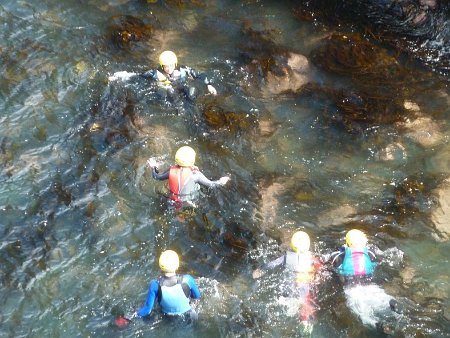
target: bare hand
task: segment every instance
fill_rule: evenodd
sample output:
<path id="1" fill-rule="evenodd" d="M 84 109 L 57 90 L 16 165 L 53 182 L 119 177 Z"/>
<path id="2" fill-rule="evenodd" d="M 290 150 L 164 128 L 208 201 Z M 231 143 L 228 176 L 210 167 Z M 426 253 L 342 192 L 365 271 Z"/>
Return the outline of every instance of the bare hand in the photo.
<path id="1" fill-rule="evenodd" d="M 222 177 L 219 179 L 219 183 L 222 185 L 225 185 L 230 179 L 230 177 L 228 176 L 224 176 L 226 177 Z"/>
<path id="2" fill-rule="evenodd" d="M 213 95 L 217 95 L 217 90 L 211 85 L 207 85 L 208 92 Z"/>
<path id="3" fill-rule="evenodd" d="M 124 71 L 119 71 L 121 72 L 116 72 L 111 76 L 108 77 L 109 82 L 110 81 L 114 81 L 119 79 L 125 81 L 132 77 L 136 75 L 136 73 Z"/>
<path id="4" fill-rule="evenodd" d="M 158 165 L 156 160 L 153 158 L 149 158 L 146 163 L 147 163 L 147 165 L 151 168 L 157 167 L 157 165 Z"/>
<path id="5" fill-rule="evenodd" d="M 258 269 L 257 269 L 253 271 L 252 275 L 253 279 L 257 279 L 261 277 L 263 274 L 262 270 Z"/>

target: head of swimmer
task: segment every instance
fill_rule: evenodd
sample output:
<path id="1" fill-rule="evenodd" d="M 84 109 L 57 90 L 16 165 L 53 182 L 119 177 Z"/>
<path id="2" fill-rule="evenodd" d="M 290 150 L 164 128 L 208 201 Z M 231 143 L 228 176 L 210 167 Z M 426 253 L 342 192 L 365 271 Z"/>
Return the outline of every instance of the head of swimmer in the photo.
<path id="1" fill-rule="evenodd" d="M 177 57 L 175 53 L 171 51 L 165 51 L 160 54 L 159 59 L 159 63 L 164 73 L 171 75 L 174 71 L 176 67 L 178 62 Z"/>

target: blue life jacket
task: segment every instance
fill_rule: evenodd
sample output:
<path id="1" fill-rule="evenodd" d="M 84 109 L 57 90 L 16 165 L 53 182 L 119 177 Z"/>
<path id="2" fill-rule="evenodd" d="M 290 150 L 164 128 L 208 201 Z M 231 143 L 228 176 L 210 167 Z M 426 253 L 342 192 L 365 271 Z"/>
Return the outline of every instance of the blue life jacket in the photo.
<path id="1" fill-rule="evenodd" d="M 366 246 L 363 250 L 354 250 L 348 247 L 345 247 L 344 256 L 342 264 L 338 268 L 338 273 L 344 276 L 363 276 L 372 275 L 374 271 L 375 265 L 371 260 Z"/>
<path id="2" fill-rule="evenodd" d="M 160 277 L 159 281 L 160 287 L 159 294 L 160 292 L 159 302 L 162 312 L 169 315 L 179 315 L 191 310 L 189 294 L 190 290 L 189 286 L 185 283 L 183 283 L 183 276 L 176 276 L 176 278 L 170 278 Z"/>

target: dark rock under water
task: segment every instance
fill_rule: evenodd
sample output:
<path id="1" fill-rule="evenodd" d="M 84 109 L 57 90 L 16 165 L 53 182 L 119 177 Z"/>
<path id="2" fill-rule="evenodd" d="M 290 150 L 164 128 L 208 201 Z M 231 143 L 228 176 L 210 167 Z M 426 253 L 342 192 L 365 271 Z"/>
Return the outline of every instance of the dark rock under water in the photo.
<path id="1" fill-rule="evenodd" d="M 328 25 L 337 30 L 342 23 L 361 30 L 376 41 L 389 45 L 411 56 L 438 73 L 448 77 L 450 70 L 450 3 L 444 0 L 421 1 L 411 0 L 363 0 L 339 1 L 314 0 L 301 3 L 294 11 L 299 18 L 309 20 Z"/>

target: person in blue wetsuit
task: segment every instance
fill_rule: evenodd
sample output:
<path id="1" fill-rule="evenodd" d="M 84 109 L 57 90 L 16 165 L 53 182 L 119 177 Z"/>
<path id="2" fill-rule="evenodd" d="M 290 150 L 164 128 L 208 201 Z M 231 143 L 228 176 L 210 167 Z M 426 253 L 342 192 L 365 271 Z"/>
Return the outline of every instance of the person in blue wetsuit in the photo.
<path id="1" fill-rule="evenodd" d="M 151 281 L 149 286 L 147 299 L 144 306 L 136 312 L 137 316 L 144 317 L 150 314 L 156 301 L 160 306 L 161 311 L 164 315 L 171 316 L 185 316 L 196 320 L 197 314 L 191 305 L 191 301 L 200 299 L 201 293 L 192 276 L 188 275 L 179 275 L 175 273 L 179 266 L 179 258 L 177 253 L 172 250 L 166 250 L 161 255 L 159 259 L 159 265 L 163 275 L 156 279 Z"/>
<path id="2" fill-rule="evenodd" d="M 300 300 L 299 317 L 305 330 L 310 333 L 312 329 L 312 322 L 314 318 L 315 306 L 313 287 L 315 276 L 321 266 L 319 258 L 315 257 L 310 250 L 310 237 L 305 231 L 297 231 L 292 236 L 290 245 L 293 251 L 288 251 L 282 256 L 264 265 L 253 272 L 253 278 L 259 278 L 268 271 L 278 266 L 283 266 L 295 274 L 293 286 L 293 295 Z"/>
<path id="3" fill-rule="evenodd" d="M 201 185 L 212 188 L 212 187 L 223 186 L 229 181 L 230 177 L 226 176 L 222 177 L 218 180 L 214 181 L 209 180 L 194 164 L 195 164 L 196 153 L 192 147 L 184 146 L 178 149 L 175 155 L 175 165 L 170 166 L 170 168 L 159 174 L 156 161 L 152 158 L 147 161 L 148 166 L 152 169 L 152 177 L 158 180 L 168 180 L 168 184 L 170 193 L 169 199 L 172 205 L 179 209 L 185 206 L 195 206 L 195 200 L 197 199 L 199 190 Z"/>

